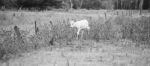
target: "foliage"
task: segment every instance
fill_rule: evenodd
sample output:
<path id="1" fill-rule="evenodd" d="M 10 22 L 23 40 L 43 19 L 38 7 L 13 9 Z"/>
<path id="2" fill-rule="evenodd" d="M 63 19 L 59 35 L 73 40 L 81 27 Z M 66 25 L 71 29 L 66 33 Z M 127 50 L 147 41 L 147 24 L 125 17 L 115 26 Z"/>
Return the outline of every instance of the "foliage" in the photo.
<path id="1" fill-rule="evenodd" d="M 47 7 L 58 8 L 63 8 L 68 9 L 72 7 L 75 9 L 85 8 L 88 9 L 139 9 L 143 7 L 143 6 L 143 2 L 145 6 L 144 7 L 144 8 L 148 8 L 146 9 L 150 8 L 150 6 L 148 5 L 150 2 L 149 0 L 0 0 L 0 6 L 5 6 L 5 8 L 18 8 L 16 9 L 23 8 L 37 8 L 35 9 L 40 10 L 47 9 Z"/>
<path id="2" fill-rule="evenodd" d="M 61 7 L 61 1 L 57 0 L 0 0 L 1 4 L 0 2 L 1 6 L 5 6 L 7 8 L 13 7 L 14 8 L 19 8 L 17 9 L 22 8 L 31 8 L 32 7 L 42 9 L 46 8 L 46 6 L 56 7 L 55 8 Z"/>

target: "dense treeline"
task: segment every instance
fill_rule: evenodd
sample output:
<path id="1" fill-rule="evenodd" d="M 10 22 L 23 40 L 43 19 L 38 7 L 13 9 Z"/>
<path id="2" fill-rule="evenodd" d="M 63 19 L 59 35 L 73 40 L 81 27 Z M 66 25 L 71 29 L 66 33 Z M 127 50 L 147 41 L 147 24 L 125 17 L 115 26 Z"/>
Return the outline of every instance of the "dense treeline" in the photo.
<path id="1" fill-rule="evenodd" d="M 70 9 L 71 8 L 78 9 L 82 8 L 89 9 L 142 9 L 142 8 L 146 9 L 150 9 L 150 1 L 148 0 L 0 0 L 0 7 L 3 8 L 8 8 L 6 9 L 14 8 L 12 9 L 16 8 L 17 9 L 22 8 L 26 8 L 30 9 L 31 8 L 43 10 L 44 9 L 60 8 Z"/>

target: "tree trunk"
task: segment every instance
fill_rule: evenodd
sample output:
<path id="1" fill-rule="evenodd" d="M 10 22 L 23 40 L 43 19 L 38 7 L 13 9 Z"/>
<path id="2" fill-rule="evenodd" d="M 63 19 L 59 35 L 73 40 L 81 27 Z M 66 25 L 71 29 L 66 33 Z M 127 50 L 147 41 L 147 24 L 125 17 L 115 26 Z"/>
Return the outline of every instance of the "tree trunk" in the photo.
<path id="1" fill-rule="evenodd" d="M 121 0 L 121 8 L 122 10 L 123 1 Z"/>
<path id="2" fill-rule="evenodd" d="M 117 10 L 118 8 L 118 0 L 117 1 Z"/>
<path id="3" fill-rule="evenodd" d="M 138 9 L 138 0 L 136 0 L 135 9 Z"/>
<path id="4" fill-rule="evenodd" d="M 72 0 L 70 0 L 70 8 L 72 11 L 73 5 Z"/>
<path id="5" fill-rule="evenodd" d="M 80 6 L 79 9 L 82 8 L 83 0 L 81 0 Z"/>
<path id="6" fill-rule="evenodd" d="M 143 6 L 143 0 L 140 0 L 139 9 L 140 7 L 140 16 L 142 14 Z"/>
<path id="7" fill-rule="evenodd" d="M 148 7 L 150 11 L 150 0 L 149 2 L 149 7 Z"/>

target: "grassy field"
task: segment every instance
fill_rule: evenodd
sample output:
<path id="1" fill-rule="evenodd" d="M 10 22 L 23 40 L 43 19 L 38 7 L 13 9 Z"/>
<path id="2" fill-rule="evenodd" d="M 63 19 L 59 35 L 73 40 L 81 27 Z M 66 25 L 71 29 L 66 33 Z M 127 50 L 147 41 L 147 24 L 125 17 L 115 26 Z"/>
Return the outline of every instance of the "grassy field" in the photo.
<path id="1" fill-rule="evenodd" d="M 72 11 L 66 12 L 48 11 L 40 12 L 18 11 L 20 12 L 14 11 L 0 11 L 0 60 L 5 62 L 0 64 L 0 65 L 5 66 L 49 66 L 53 65 L 53 66 L 57 65 L 57 66 L 61 65 L 66 66 L 84 66 L 96 66 L 100 65 L 105 66 L 149 66 L 150 58 L 149 56 L 150 52 L 149 47 L 150 41 L 150 15 L 149 11 L 145 11 L 140 15 L 139 16 L 139 11 L 133 10 L 134 11 L 128 10 L 74 10 Z M 83 37 L 78 40 L 76 40 L 76 33 L 77 29 L 75 28 L 71 28 L 69 22 L 70 19 L 80 20 L 85 19 L 89 20 L 90 28 L 92 28 L 88 31 L 85 30 Z M 37 23 L 37 26 L 38 30 L 36 34 L 35 32 L 35 22 Z M 14 25 L 18 27 L 15 29 Z"/>

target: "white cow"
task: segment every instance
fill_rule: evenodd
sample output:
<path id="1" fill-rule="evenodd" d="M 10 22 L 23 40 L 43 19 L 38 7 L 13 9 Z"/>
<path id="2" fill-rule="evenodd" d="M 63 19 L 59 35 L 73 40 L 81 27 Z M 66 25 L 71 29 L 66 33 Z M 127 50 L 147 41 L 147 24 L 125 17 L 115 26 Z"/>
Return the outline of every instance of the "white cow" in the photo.
<path id="1" fill-rule="evenodd" d="M 88 29 L 89 30 L 90 29 L 89 24 L 89 22 L 85 19 L 78 21 L 75 22 L 74 20 L 70 20 L 70 27 L 73 27 L 71 28 L 76 27 L 77 29 L 77 40 L 79 35 L 79 34 L 82 29 Z"/>

